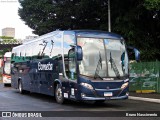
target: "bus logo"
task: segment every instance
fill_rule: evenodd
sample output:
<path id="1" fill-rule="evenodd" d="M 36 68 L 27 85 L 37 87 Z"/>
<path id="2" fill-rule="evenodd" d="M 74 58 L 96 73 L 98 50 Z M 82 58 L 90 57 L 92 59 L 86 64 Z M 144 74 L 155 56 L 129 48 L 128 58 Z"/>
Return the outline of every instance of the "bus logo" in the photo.
<path id="1" fill-rule="evenodd" d="M 38 64 L 38 68 L 39 72 L 41 70 L 53 70 L 53 64 L 50 63 L 50 62 L 47 64 L 42 64 L 40 61 Z"/>

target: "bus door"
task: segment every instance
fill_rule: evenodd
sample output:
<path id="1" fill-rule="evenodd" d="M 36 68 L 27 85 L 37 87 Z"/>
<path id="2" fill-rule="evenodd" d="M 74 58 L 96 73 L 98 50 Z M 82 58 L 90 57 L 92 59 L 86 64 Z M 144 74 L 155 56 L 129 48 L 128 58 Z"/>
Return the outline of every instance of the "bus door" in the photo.
<path id="1" fill-rule="evenodd" d="M 64 36 L 63 48 L 64 58 L 64 62 L 65 66 L 64 77 L 66 79 L 65 86 L 67 93 L 68 91 L 68 95 L 67 97 L 71 99 L 75 99 L 76 98 L 77 80 L 77 76 L 76 72 L 77 74 L 75 59 L 75 49 L 74 49 L 76 42 L 75 43 L 76 39 L 76 38 L 73 33 L 69 33 L 65 35 Z"/>
<path id="2" fill-rule="evenodd" d="M 73 47 L 69 49 L 68 54 L 69 55 L 65 56 L 65 69 L 66 77 L 65 80 L 66 78 L 65 86 L 67 92 L 68 90 L 68 97 L 71 99 L 76 99 L 77 85 L 77 75 L 76 64 L 75 59 L 76 59 L 75 55 L 75 51 L 74 47 Z"/>

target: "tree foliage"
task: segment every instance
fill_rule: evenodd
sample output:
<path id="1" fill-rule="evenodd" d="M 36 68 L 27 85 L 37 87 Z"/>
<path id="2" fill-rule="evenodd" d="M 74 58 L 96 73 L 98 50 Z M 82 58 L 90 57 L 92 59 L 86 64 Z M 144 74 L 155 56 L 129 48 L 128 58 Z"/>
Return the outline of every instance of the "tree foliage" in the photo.
<path id="1" fill-rule="evenodd" d="M 147 9 L 152 10 L 160 10 L 160 0 L 145 0 L 145 3 L 144 4 Z"/>
<path id="2" fill-rule="evenodd" d="M 0 56 L 2 57 L 6 52 L 10 52 L 11 50 L 11 48 L 6 48 L 0 51 Z"/>
<path id="3" fill-rule="evenodd" d="M 35 34 L 41 35 L 58 29 L 62 30 L 71 29 L 89 29 L 104 30 L 108 30 L 108 0 L 37 0 L 19 0 L 21 7 L 19 10 L 19 15 L 23 21 L 25 21 L 26 25 L 33 29 Z M 160 36 L 159 30 L 160 26 L 160 0 L 111 0 L 111 10 L 112 32 L 118 33 L 122 35 L 126 39 L 127 43 L 140 49 L 141 53 L 141 59 L 145 61 L 158 59 L 160 56 L 159 44 Z"/>

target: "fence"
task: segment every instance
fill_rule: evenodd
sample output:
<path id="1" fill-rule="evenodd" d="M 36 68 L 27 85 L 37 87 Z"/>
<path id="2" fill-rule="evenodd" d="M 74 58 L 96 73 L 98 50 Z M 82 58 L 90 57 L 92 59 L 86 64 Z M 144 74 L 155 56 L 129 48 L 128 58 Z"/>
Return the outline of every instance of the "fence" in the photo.
<path id="1" fill-rule="evenodd" d="M 131 63 L 130 66 L 130 85 L 129 89 L 130 91 L 143 92 L 155 92 L 160 93 L 160 78 L 159 76 L 160 72 L 159 74 L 160 68 L 160 62 L 158 61 L 154 62 L 147 62 L 135 63 Z"/>

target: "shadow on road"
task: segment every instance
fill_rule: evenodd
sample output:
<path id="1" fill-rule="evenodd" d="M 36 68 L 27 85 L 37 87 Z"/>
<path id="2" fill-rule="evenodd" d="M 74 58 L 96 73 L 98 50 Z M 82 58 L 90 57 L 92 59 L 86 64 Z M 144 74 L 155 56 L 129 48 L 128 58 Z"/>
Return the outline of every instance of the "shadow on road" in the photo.
<path id="1" fill-rule="evenodd" d="M 105 103 L 101 103 L 87 102 L 89 101 L 85 102 L 79 101 L 78 102 L 76 101 L 66 100 L 65 104 L 62 105 L 67 107 L 71 106 L 75 108 L 79 108 L 77 109 L 81 110 L 85 109 L 94 110 L 92 109 L 96 110 L 96 107 L 98 111 L 98 108 L 106 109 L 107 108 L 116 109 L 125 107 L 123 106 L 125 105 L 120 103 L 122 103 L 126 101 L 127 100 L 110 100 L 103 102 Z M 1 85 L 3 84 L 0 84 L 0 86 L 3 90 L 1 91 L 6 91 L 13 95 L 13 97 L 15 93 L 17 97 L 18 94 L 18 96 L 21 95 L 22 97 L 22 99 L 26 99 L 26 97 L 29 99 L 35 99 L 35 100 L 37 99 L 43 102 L 51 103 L 59 105 L 60 104 L 56 103 L 56 101 L 54 97 L 52 96 L 42 94 L 34 93 L 30 93 L 20 94 L 18 90 L 12 88 L 12 87 L 9 86 L 5 87 Z M 27 96 L 25 97 L 22 96 Z"/>
<path id="2" fill-rule="evenodd" d="M 88 101 L 84 102 L 80 101 L 76 101 L 66 100 L 65 104 L 62 105 L 66 106 L 70 106 L 74 107 L 91 109 L 96 108 L 115 108 L 113 109 L 118 108 L 124 107 L 118 104 L 115 104 L 121 101 L 124 101 L 122 100 L 117 100 L 119 101 L 113 100 L 103 102 L 105 103 L 90 102 Z M 36 99 L 42 100 L 44 102 L 54 103 L 58 104 L 53 96 L 50 96 L 42 94 L 34 93 L 27 93 L 23 94 L 23 95 Z M 16 90 L 13 91 L 17 94 L 21 94 Z"/>

